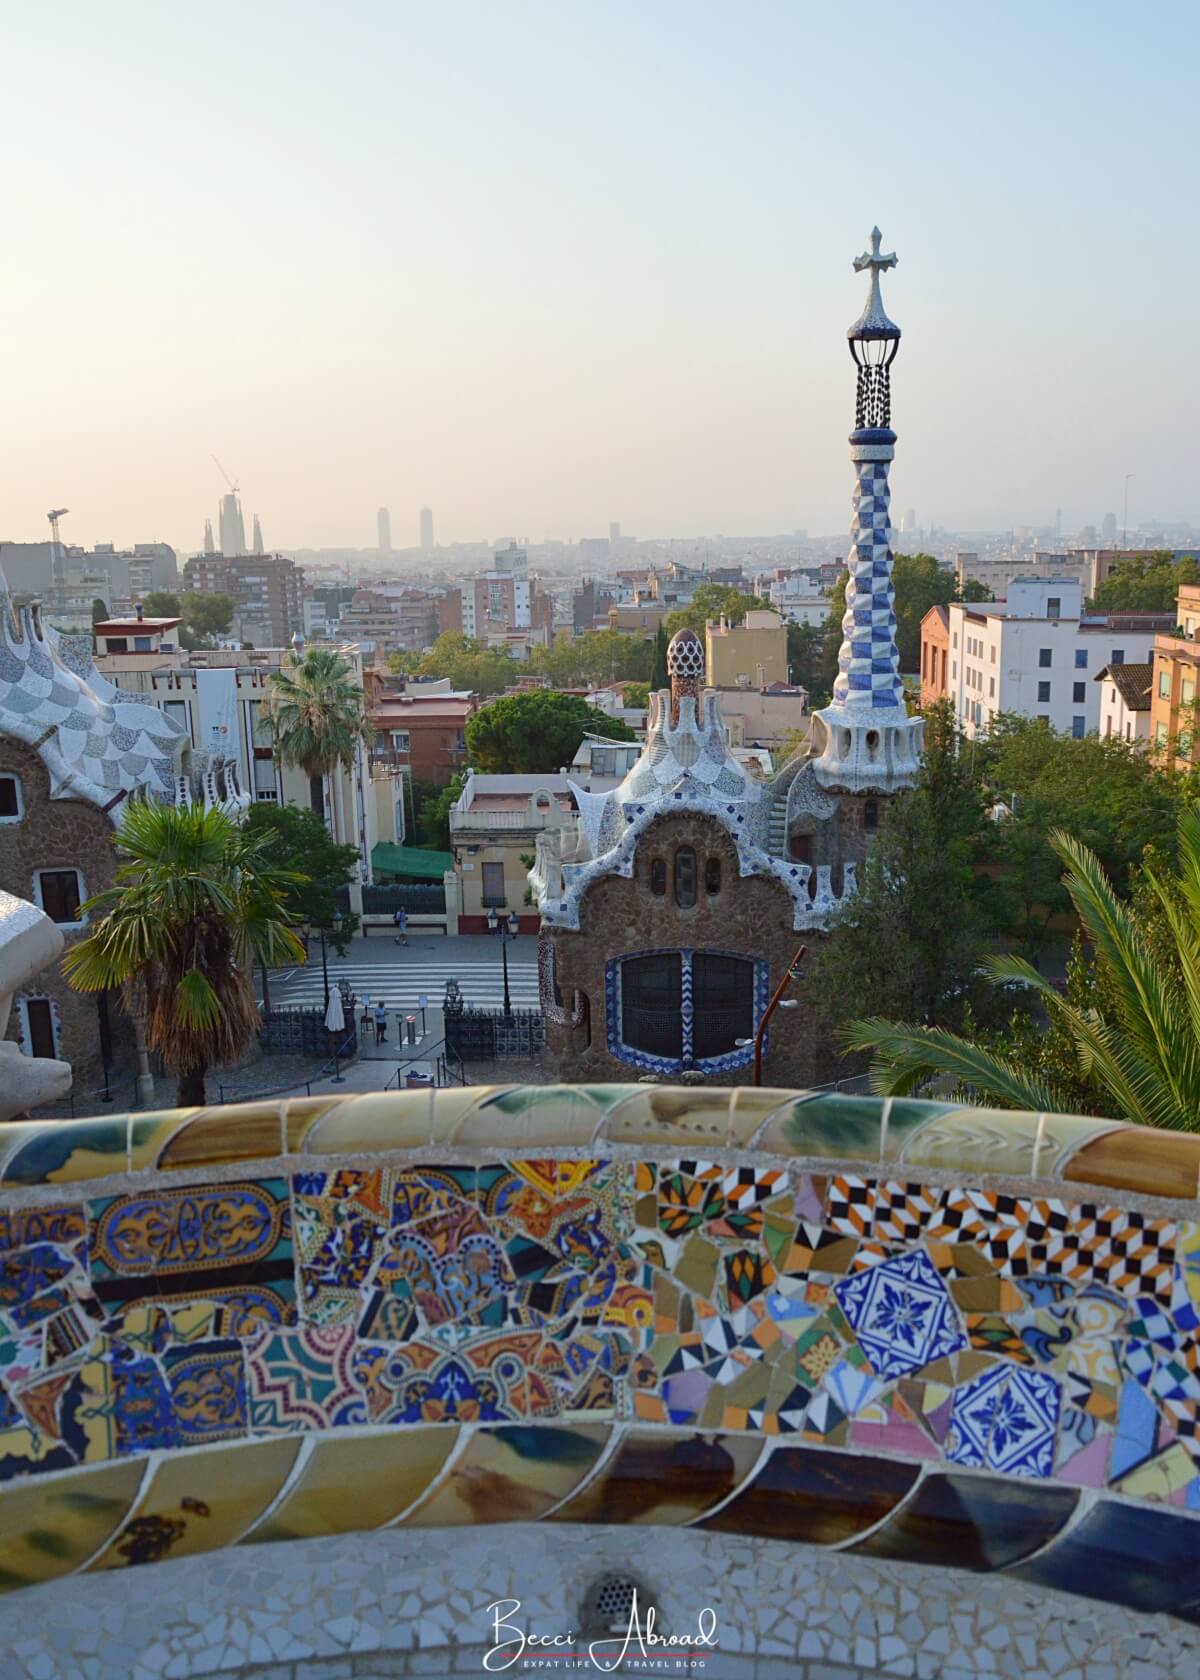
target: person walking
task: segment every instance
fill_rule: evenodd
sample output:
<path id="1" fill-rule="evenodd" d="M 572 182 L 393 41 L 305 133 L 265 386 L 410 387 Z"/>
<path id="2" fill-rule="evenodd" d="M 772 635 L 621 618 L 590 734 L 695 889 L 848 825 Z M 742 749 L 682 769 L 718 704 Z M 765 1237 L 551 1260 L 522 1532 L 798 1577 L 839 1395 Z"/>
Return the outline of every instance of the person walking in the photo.
<path id="1" fill-rule="evenodd" d="M 407 929 L 408 911 L 403 907 L 398 907 L 394 913 L 393 921 L 396 932 L 395 943 L 407 946 Z"/>
<path id="2" fill-rule="evenodd" d="M 387 1034 L 387 1009 L 381 1000 L 376 1004 L 374 1012 L 375 1030 L 375 1041 L 377 1045 L 386 1042 Z"/>

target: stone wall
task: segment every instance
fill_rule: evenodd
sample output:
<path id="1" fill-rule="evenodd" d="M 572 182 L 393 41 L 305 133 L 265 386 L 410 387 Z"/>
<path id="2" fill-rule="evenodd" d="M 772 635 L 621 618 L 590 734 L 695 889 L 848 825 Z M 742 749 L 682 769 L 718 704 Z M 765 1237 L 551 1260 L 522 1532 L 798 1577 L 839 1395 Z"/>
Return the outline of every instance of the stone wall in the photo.
<path id="1" fill-rule="evenodd" d="M 588 888 L 581 903 L 579 932 L 548 928 L 545 936 L 554 943 L 558 991 L 567 1004 L 576 990 L 588 999 L 588 1024 L 579 1028 L 547 1024 L 547 1061 L 559 1077 L 574 1081 L 627 1079 L 639 1071 L 608 1051 L 606 1029 L 606 964 L 615 957 L 663 948 L 723 951 L 768 962 L 768 991 L 775 989 L 802 942 L 811 949 L 824 935 L 794 932 L 791 896 L 776 879 L 765 876 L 740 877 L 736 844 L 721 824 L 704 815 L 689 813 L 659 817 L 649 826 L 637 847 L 633 877 L 604 876 Z M 815 1030 L 802 985 L 792 990 L 801 1007 L 776 1013 L 771 1025 L 765 1072 L 773 1084 L 812 1085 L 837 1077 L 833 1047 Z M 693 846 L 697 856 L 697 890 L 695 906 L 681 910 L 673 897 L 670 861 L 680 846 Z M 651 867 L 656 857 L 667 862 L 667 892 L 659 897 L 651 891 Z M 705 889 L 705 864 L 710 856 L 720 861 L 720 891 L 710 895 Z M 720 1075 L 705 1075 L 707 1083 L 744 1083 L 745 1067 Z"/>
<path id="2" fill-rule="evenodd" d="M 112 884 L 116 866 L 113 826 L 108 816 L 88 802 L 70 799 L 50 800 L 49 775 L 36 751 L 10 738 L 0 738 L 0 774 L 16 775 L 20 781 L 25 815 L 19 822 L 0 824 L 0 886 L 19 897 L 36 902 L 34 875 L 35 870 L 76 867 L 82 873 L 85 895 L 91 895 Z M 104 1073 L 100 1044 L 97 999 L 74 992 L 60 973 L 49 969 L 25 990 L 29 996 L 48 996 L 57 1011 L 60 1037 L 57 1055 L 73 1065 L 75 1092 L 92 1091 L 103 1084 Z M 115 995 L 108 1000 L 114 1079 L 132 1075 L 134 1067 L 133 1028 Z M 15 999 L 6 1037 L 20 1043 L 20 1012 Z M 64 928 L 67 942 L 76 936 Z"/>

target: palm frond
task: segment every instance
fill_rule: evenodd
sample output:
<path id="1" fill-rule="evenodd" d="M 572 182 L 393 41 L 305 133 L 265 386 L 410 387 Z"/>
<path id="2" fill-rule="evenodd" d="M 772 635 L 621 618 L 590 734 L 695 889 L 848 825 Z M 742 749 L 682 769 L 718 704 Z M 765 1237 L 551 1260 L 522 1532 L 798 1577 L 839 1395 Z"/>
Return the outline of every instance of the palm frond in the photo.
<path id="1" fill-rule="evenodd" d="M 932 1077 L 948 1076 L 1007 1107 L 1023 1110 L 1054 1111 L 1063 1106 L 1063 1092 L 1034 1076 L 1010 1059 L 983 1049 L 944 1029 L 899 1025 L 882 1019 L 853 1021 L 840 1030 L 838 1037 L 846 1049 L 873 1054 L 871 1076 L 873 1088 L 882 1095 L 900 1096 L 908 1094 Z"/>

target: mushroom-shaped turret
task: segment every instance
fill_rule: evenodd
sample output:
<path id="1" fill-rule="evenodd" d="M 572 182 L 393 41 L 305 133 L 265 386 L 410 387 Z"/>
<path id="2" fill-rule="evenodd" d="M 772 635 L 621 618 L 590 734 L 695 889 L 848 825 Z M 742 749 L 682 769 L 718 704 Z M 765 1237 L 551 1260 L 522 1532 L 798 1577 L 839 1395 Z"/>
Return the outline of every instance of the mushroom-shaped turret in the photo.
<path id="1" fill-rule="evenodd" d="M 666 652 L 666 664 L 671 687 L 670 717 L 673 724 L 678 723 L 680 698 L 690 695 L 696 702 L 696 716 L 700 714 L 699 702 L 704 683 L 705 667 L 704 647 L 698 635 L 691 628 L 685 627 L 677 631 L 671 639 Z"/>

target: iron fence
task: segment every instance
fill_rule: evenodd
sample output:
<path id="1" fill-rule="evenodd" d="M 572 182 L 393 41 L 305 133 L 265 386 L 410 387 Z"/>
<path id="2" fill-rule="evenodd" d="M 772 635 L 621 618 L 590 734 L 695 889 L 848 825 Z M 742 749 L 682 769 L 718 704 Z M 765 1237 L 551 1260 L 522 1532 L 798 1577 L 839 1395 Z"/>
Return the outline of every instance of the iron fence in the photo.
<path id="1" fill-rule="evenodd" d="M 444 914 L 446 909 L 445 886 L 441 883 L 415 884 L 398 883 L 363 886 L 362 893 L 364 914 L 390 914 L 400 907 L 412 914 Z"/>
<path id="2" fill-rule="evenodd" d="M 257 1037 L 264 1055 L 294 1054 L 317 1057 L 329 1057 L 331 1036 L 325 1025 L 324 1012 L 320 1010 L 273 1008 L 263 1010 Z M 358 1050 L 357 1023 L 351 1011 L 346 1023 L 345 1040 L 348 1047 L 338 1052 L 345 1058 L 355 1056 Z"/>
<path id="3" fill-rule="evenodd" d="M 468 1006 L 455 1013 L 446 1013 L 444 1017 L 446 1044 L 461 1063 L 514 1058 L 531 1059 L 541 1054 L 545 1044 L 545 1021 L 541 1013 L 534 1010 L 515 1010 L 507 1017 L 502 1010 L 486 1010 Z"/>

